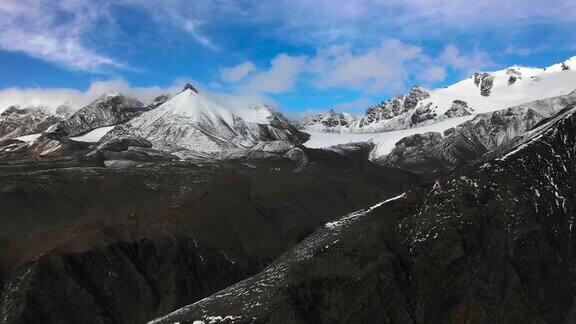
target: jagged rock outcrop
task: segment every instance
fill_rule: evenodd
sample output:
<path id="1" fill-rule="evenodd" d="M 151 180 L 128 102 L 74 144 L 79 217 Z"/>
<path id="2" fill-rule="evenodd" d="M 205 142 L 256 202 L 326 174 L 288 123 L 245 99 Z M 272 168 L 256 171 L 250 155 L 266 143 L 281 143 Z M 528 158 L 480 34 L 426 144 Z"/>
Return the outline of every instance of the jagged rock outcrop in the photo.
<path id="1" fill-rule="evenodd" d="M 449 118 L 460 117 L 470 115 L 474 112 L 474 109 L 468 107 L 467 103 L 465 101 L 461 100 L 454 100 L 450 108 L 444 114 L 445 117 Z"/>
<path id="2" fill-rule="evenodd" d="M 59 139 L 81 135 L 100 127 L 116 125 L 116 124 L 123 123 L 136 117 L 148 110 L 146 106 L 136 99 L 122 94 L 105 94 L 93 102 L 77 111 L 65 120 L 59 123 L 46 134 L 53 139 Z"/>
<path id="3" fill-rule="evenodd" d="M 494 77 L 488 73 L 484 72 L 485 73 L 480 73 L 476 72 L 478 73 L 474 73 L 474 82 L 480 89 L 480 91 L 481 95 L 486 97 L 490 95 L 494 80 Z"/>
<path id="4" fill-rule="evenodd" d="M 359 120 L 359 127 L 364 127 L 402 115 L 415 108 L 420 101 L 429 97 L 429 93 L 424 88 L 416 86 L 412 88 L 408 94 L 390 99 L 379 104 L 368 108 L 365 114 Z"/>
<path id="5" fill-rule="evenodd" d="M 432 105 L 428 104 L 430 105 L 420 107 L 416 109 L 410 118 L 410 123 L 412 126 L 421 124 L 425 122 L 430 120 L 434 120 L 437 116 L 437 114 L 429 107 Z"/>

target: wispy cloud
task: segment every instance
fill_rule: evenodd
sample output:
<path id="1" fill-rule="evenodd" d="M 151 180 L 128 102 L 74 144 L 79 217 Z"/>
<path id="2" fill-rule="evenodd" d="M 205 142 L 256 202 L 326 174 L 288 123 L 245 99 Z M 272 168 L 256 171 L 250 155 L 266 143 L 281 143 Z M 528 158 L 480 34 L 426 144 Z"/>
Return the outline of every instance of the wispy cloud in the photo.
<path id="1" fill-rule="evenodd" d="M 87 47 L 83 42 L 83 35 L 94 26 L 97 20 L 104 15 L 101 6 L 92 1 L 57 1 L 39 0 L 35 1 L 5 0 L 0 3 L 0 49 L 25 53 L 33 57 L 52 62 L 70 69 L 77 70 L 100 71 L 106 68 L 122 68 L 126 66 L 117 60 L 97 52 Z"/>
<path id="2" fill-rule="evenodd" d="M 107 53 L 90 39 L 101 34 L 101 26 L 107 23 L 110 32 L 114 34 L 115 22 L 124 19 L 123 12 L 115 12 L 113 8 L 124 7 L 134 8 L 145 14 L 150 23 L 158 27 L 156 38 L 161 42 L 173 31 L 184 31 L 192 40 L 215 52 L 220 50 L 219 42 L 206 34 L 205 29 L 217 29 L 224 25 L 237 27 L 252 28 L 260 35 L 291 43 L 306 43 L 318 49 L 345 43 L 368 48 L 369 43 L 376 44 L 384 38 L 393 36 L 405 40 L 422 40 L 473 33 L 495 27 L 502 31 L 532 24 L 565 25 L 574 26 L 576 22 L 576 2 L 571 0 L 508 0 L 504 1 L 492 0 L 433 1 L 423 0 L 316 0 L 241 1 L 223 0 L 190 2 L 185 0 L 104 0 L 100 1 L 80 0 L 3 0 L 0 4 L 0 49 L 21 52 L 74 70 L 97 71 L 126 68 L 128 64 Z M 565 28 L 567 37 L 572 37 L 569 28 Z"/>
<path id="3" fill-rule="evenodd" d="M 255 93 L 229 94 L 210 90 L 210 88 L 200 82 L 187 78 L 177 78 L 171 85 L 164 87 L 153 86 L 147 87 L 134 86 L 122 79 L 115 79 L 99 81 L 93 81 L 85 91 L 69 88 L 11 88 L 0 90 L 0 113 L 12 105 L 23 107 L 42 106 L 53 109 L 65 104 L 76 110 L 85 106 L 102 95 L 108 93 L 120 93 L 131 96 L 145 103 L 151 102 L 156 97 L 164 94 L 173 95 L 179 92 L 186 83 L 193 83 L 203 96 L 233 111 L 240 111 L 264 103 L 275 105 L 275 101 L 269 97 Z"/>
<path id="4" fill-rule="evenodd" d="M 34 106 L 44 106 L 50 108 L 55 108 L 61 105 L 67 105 L 73 108 L 79 108 L 86 105 L 105 93 L 123 93 L 134 97 L 144 102 L 149 102 L 159 95 L 169 93 L 175 93 L 181 86 L 182 82 L 178 81 L 173 85 L 166 87 L 136 87 L 121 79 L 111 79 L 113 80 L 95 81 L 84 91 L 70 88 L 16 88 L 16 87 L 0 90 L 0 112 L 8 107 L 14 105 L 23 107 Z"/>
<path id="5" fill-rule="evenodd" d="M 99 41 L 103 41 L 101 31 L 103 24 L 107 27 L 106 31 L 114 33 L 116 27 L 115 20 L 123 18 L 114 16 L 113 6 L 130 6 L 144 10 L 154 23 L 175 30 L 182 30 L 203 46 L 215 51 L 217 47 L 199 31 L 203 22 L 192 15 L 187 15 L 185 8 L 195 7 L 183 1 L 173 1 L 107 0 L 101 1 L 79 0 L 3 0 L 0 4 L 0 49 L 8 51 L 21 52 L 33 57 L 56 64 L 67 69 L 94 72 L 104 72 L 116 69 L 135 69 L 122 61 L 98 51 L 90 39 L 100 35 Z"/>
<path id="6" fill-rule="evenodd" d="M 356 51 L 350 46 L 335 46 L 320 50 L 311 61 L 311 68 L 315 75 L 314 85 L 319 88 L 345 88 L 375 92 L 379 92 L 387 90 L 398 91 L 403 88 L 409 71 L 407 65 L 425 58 L 420 47 L 408 45 L 396 39 L 390 39 L 384 41 L 377 46 L 364 51 Z"/>
<path id="7" fill-rule="evenodd" d="M 326 44 L 357 40 L 362 41 L 374 39 L 381 35 L 415 39 L 420 38 L 433 38 L 442 39 L 449 35 L 473 33 L 495 27 L 503 27 L 499 30 L 507 33 L 509 27 L 516 29 L 520 26 L 531 25 L 535 23 L 560 25 L 565 24 L 574 24 L 576 20 L 576 3 L 571 0 L 549 0 L 545 1 L 533 0 L 486 0 L 482 1 L 468 0 L 455 1 L 449 0 L 440 1 L 418 0 L 319 0 L 315 1 L 301 0 L 279 0 L 274 2 L 268 1 L 250 2 L 251 20 L 271 22 L 277 27 L 270 30 L 277 37 L 304 42 L 322 43 Z"/>

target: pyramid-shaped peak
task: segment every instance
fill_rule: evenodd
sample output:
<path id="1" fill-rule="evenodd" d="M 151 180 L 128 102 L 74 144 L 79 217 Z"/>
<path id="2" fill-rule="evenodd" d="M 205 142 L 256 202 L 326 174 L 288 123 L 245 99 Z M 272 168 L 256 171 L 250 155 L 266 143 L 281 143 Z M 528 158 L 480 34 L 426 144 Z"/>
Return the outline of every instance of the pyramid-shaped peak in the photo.
<path id="1" fill-rule="evenodd" d="M 188 83 L 184 86 L 184 87 L 182 91 L 191 90 L 195 92 L 196 93 L 198 93 L 198 91 L 195 87 Z"/>

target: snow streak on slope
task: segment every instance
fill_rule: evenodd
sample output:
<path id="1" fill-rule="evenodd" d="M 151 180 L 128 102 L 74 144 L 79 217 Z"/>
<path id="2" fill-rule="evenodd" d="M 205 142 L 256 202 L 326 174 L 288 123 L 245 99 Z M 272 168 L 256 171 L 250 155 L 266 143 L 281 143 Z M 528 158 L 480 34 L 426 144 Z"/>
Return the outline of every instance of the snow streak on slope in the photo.
<path id="1" fill-rule="evenodd" d="M 185 306 L 171 313 L 148 322 L 152 324 L 159 323 L 177 323 L 181 322 L 192 323 L 245 323 L 262 322 L 255 318 L 246 318 L 241 316 L 241 312 L 258 312 L 268 307 L 268 303 L 278 295 L 271 295 L 285 285 L 288 276 L 294 268 L 298 268 L 303 261 L 310 260 L 316 255 L 338 242 L 340 233 L 352 227 L 379 207 L 406 198 L 406 193 L 399 195 L 380 202 L 372 207 L 356 211 L 342 217 L 337 221 L 329 223 L 318 229 L 292 249 L 286 252 L 273 263 L 260 273 L 235 284 L 193 304 Z M 214 313 L 210 306 L 221 302 L 226 303 L 232 301 L 235 314 L 228 314 Z"/>
<path id="2" fill-rule="evenodd" d="M 38 138 L 43 134 L 41 133 L 35 133 L 37 134 L 33 134 L 21 136 L 16 138 L 18 140 L 26 142 L 31 142 L 37 139 Z"/>

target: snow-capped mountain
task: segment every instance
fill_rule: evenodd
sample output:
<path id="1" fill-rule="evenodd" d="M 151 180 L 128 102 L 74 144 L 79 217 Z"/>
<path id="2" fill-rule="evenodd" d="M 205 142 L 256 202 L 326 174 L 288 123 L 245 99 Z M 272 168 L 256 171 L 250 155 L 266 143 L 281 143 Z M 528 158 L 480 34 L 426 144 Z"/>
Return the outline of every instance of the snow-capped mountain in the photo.
<path id="1" fill-rule="evenodd" d="M 268 106 L 262 105 L 239 113 L 235 113 L 210 101 L 198 93 L 196 89 L 189 84 L 181 92 L 155 109 L 146 112 L 111 132 L 107 137 L 129 133 L 143 137 L 151 142 L 154 148 L 166 151 L 176 151 L 183 150 L 208 153 L 237 148 L 249 148 L 261 141 L 282 140 L 298 143 L 305 141 L 308 137 L 300 132 L 281 115 L 272 111 Z"/>
<path id="2" fill-rule="evenodd" d="M 59 107 L 54 111 L 45 107 L 31 107 L 23 108 L 15 106 L 9 107 L 0 114 L 0 140 L 16 138 L 44 132 L 50 127 L 64 120 L 69 113 L 69 107 L 65 106 Z"/>
<path id="3" fill-rule="evenodd" d="M 576 57 L 572 57 L 564 62 L 545 68 L 537 68 L 514 66 L 500 71 L 476 73 L 466 79 L 444 88 L 431 90 L 418 86 L 414 87 L 406 94 L 395 97 L 368 108 L 366 112 L 356 121 L 350 123 L 348 127 L 336 124 L 334 128 L 328 125 L 324 128 L 303 125 L 304 129 L 312 132 L 319 131 L 350 133 L 371 133 L 412 128 L 435 123 L 446 119 L 498 110 L 545 98 L 568 94 L 576 88 Z M 311 116 L 304 119 L 310 120 Z"/>
<path id="4" fill-rule="evenodd" d="M 534 68 L 515 66 L 506 69 L 488 73 L 477 73 L 466 79 L 445 88 L 430 90 L 420 87 L 414 87 L 407 94 L 390 99 L 367 109 L 366 113 L 347 127 L 338 126 L 331 129 L 315 127 L 304 127 L 304 131 L 311 134 L 311 139 L 305 145 L 309 147 L 319 148 L 348 143 L 364 141 L 373 141 L 376 146 L 371 156 L 376 159 L 389 153 L 398 141 L 407 136 L 429 132 L 437 132 L 441 134 L 446 130 L 472 119 L 477 115 L 532 103 L 545 99 L 566 96 L 576 89 L 576 56 L 561 63 L 545 68 Z M 564 107 L 554 106 L 555 113 Z"/>
<path id="5" fill-rule="evenodd" d="M 307 116 L 302 119 L 298 125 L 302 129 L 319 131 L 324 132 L 341 132 L 350 127 L 357 119 L 356 117 L 347 113 L 343 113 L 337 112 L 332 109 L 329 111 L 311 115 Z"/>
<path id="6" fill-rule="evenodd" d="M 576 104 L 576 90 L 568 95 L 544 99 L 505 109 L 476 115 L 473 119 L 443 132 L 430 132 L 408 136 L 398 141 L 390 153 L 377 159 L 382 163 L 418 172 L 448 169 L 478 159 L 487 154 L 509 148 L 517 143 L 515 142 L 524 136 L 538 124 L 554 116 L 561 111 Z"/>
<path id="7" fill-rule="evenodd" d="M 109 93 L 101 96 L 93 102 L 72 114 L 70 117 L 56 125 L 47 132 L 48 136 L 52 138 L 62 138 L 82 135 L 100 127 L 111 126 L 128 121 L 146 111 L 153 108 L 153 105 L 149 107 L 136 99 L 129 96 L 117 93 Z"/>

